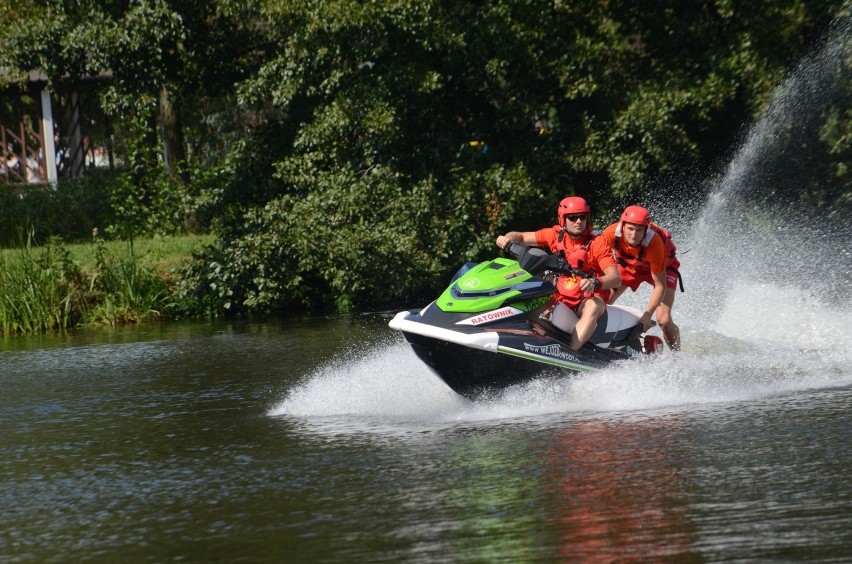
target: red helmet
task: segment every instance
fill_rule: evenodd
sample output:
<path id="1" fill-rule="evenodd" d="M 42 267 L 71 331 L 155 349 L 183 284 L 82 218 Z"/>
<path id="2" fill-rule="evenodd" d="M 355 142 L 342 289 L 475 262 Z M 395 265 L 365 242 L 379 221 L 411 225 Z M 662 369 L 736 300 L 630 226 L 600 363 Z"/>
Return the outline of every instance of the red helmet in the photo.
<path id="1" fill-rule="evenodd" d="M 557 217 L 560 225 L 564 222 L 564 216 L 567 215 L 583 213 L 588 214 L 590 213 L 590 209 L 585 199 L 578 197 L 566 197 L 559 204 Z"/>
<path id="2" fill-rule="evenodd" d="M 649 227 L 651 223 L 651 218 L 650 213 L 646 208 L 636 205 L 632 205 L 627 207 L 626 207 L 620 218 L 621 222 L 625 222 Z"/>

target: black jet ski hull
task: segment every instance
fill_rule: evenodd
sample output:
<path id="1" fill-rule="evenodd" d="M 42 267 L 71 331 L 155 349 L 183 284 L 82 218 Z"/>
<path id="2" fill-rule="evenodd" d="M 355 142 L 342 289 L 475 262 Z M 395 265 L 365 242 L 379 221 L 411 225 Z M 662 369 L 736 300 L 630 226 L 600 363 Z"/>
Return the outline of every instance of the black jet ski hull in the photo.
<path id="1" fill-rule="evenodd" d="M 631 354 L 622 350 L 604 349 L 588 343 L 579 353 L 568 348 L 567 335 L 562 339 L 558 338 L 553 327 L 531 323 L 526 316 L 519 316 L 490 327 L 461 326 L 455 323 L 459 316 L 442 316 L 443 326 L 435 322 L 434 315 L 427 314 L 428 322 L 416 311 L 399 312 L 390 325 L 401 331 L 417 356 L 456 393 L 474 399 L 484 394 L 539 378 L 600 370 L 616 360 L 630 358 Z"/>

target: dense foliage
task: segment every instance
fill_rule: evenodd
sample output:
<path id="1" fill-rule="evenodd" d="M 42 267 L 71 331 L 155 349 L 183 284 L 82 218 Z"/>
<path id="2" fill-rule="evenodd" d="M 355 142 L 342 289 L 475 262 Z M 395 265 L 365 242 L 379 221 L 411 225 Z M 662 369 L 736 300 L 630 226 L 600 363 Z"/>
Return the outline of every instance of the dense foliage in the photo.
<path id="1" fill-rule="evenodd" d="M 187 273 L 183 288 L 202 307 L 233 313 L 307 307 L 347 310 L 398 305 L 424 299 L 462 262 L 494 254 L 494 237 L 510 228 L 532 229 L 551 224 L 555 202 L 574 193 L 590 199 L 600 220 L 607 220 L 622 203 L 655 199 L 700 199 L 706 186 L 692 179 L 715 172 L 768 100 L 773 89 L 837 18 L 850 16 L 843 0 L 674 1 L 622 0 L 452 2 L 445 0 L 272 0 L 49 2 L 10 0 L 0 13 L 11 24 L 0 31 L 0 69 L 43 69 L 58 83 L 109 69 L 115 78 L 101 87 L 101 106 L 121 133 L 125 167 L 119 180 L 106 186 L 114 213 L 113 233 L 128 237 L 167 226 L 212 226 L 222 237 Z M 852 128 L 847 80 L 820 110 L 804 167 L 812 174 L 774 187 L 783 198 L 832 209 L 848 209 Z M 156 114 L 165 133 L 163 158 L 158 158 L 150 135 Z"/>

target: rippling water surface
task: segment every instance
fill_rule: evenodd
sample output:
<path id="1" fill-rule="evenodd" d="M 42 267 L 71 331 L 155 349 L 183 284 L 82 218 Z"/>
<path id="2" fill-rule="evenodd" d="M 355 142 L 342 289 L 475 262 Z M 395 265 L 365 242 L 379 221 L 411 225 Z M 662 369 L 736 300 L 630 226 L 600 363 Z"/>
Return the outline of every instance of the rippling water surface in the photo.
<path id="1" fill-rule="evenodd" d="M 698 560 L 852 558 L 852 422 L 852 379 L 847 352 L 760 346 L 715 335 L 685 331 L 690 347 L 683 354 L 619 366 L 592 376 L 542 380 L 472 404 L 454 394 L 424 368 L 380 316 L 248 324 L 190 323 L 4 341 L 0 361 L 0 560 L 138 560 L 333 561 L 530 560 L 691 557 Z M 729 351 L 710 355 L 704 348 Z"/>

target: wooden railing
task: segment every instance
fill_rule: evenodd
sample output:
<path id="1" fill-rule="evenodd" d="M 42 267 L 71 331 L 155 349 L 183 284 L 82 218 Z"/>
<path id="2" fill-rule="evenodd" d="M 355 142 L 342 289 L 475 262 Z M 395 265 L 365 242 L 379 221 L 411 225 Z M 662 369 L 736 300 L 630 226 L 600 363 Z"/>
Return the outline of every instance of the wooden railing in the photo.
<path id="1" fill-rule="evenodd" d="M 17 132 L 0 123 L 0 183 L 13 184 L 37 184 L 46 183 L 47 173 L 44 155 L 44 146 L 41 120 L 38 133 L 22 121 Z"/>

